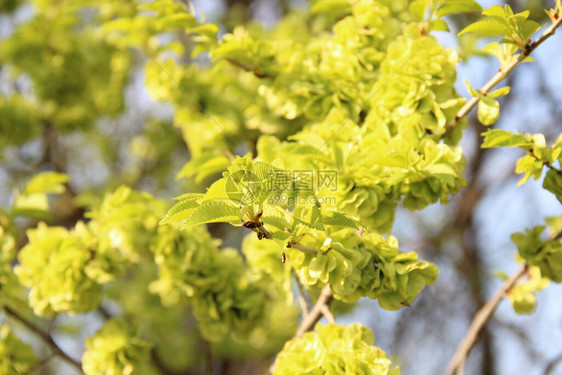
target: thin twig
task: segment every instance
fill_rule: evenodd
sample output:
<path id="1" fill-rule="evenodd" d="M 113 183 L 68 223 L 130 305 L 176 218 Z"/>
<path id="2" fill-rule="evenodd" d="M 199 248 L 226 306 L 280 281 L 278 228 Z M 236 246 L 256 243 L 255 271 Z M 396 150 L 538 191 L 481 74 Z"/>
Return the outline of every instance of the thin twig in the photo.
<path id="1" fill-rule="evenodd" d="M 82 374 L 82 366 L 80 362 L 72 358 L 67 354 L 58 346 L 50 335 L 34 324 L 21 316 L 9 306 L 3 306 L 2 308 L 5 313 L 9 316 L 23 324 L 27 328 L 41 338 L 47 345 L 51 350 L 53 354 L 60 357 L 67 362 L 77 369 Z"/>
<path id="2" fill-rule="evenodd" d="M 313 329 L 316 323 L 322 318 L 323 314 L 323 309 L 329 306 L 333 299 L 333 295 L 329 284 L 323 288 L 317 301 L 315 305 L 310 312 L 307 317 L 303 319 L 297 330 L 295 337 L 298 338 L 302 337 L 303 334 Z"/>
<path id="3" fill-rule="evenodd" d="M 308 303 L 306 297 L 306 291 L 294 269 L 292 267 L 291 271 L 294 277 L 299 290 L 299 293 L 298 300 L 301 308 L 303 319 L 307 317 L 309 313 L 309 308 Z"/>
<path id="4" fill-rule="evenodd" d="M 550 375 L 553 371 L 562 361 L 562 353 L 560 353 L 554 358 L 548 362 L 543 373 L 545 375 Z"/>
<path id="5" fill-rule="evenodd" d="M 307 332 L 312 330 L 317 322 L 324 316 L 332 323 L 336 320 L 333 319 L 333 314 L 329 311 L 329 307 L 333 299 L 333 295 L 331 291 L 330 285 L 326 285 L 322 290 L 316 303 L 306 317 L 303 316 L 301 323 L 298 328 L 294 338 L 299 338 Z M 275 371 L 275 362 L 273 362 L 269 369 L 268 374 L 273 374 Z"/>
<path id="6" fill-rule="evenodd" d="M 489 93 L 489 91 L 502 81 L 541 44 L 547 39 L 554 34 L 556 30 L 562 23 L 562 17 L 560 17 L 551 24 L 536 41 L 530 42 L 522 52 L 518 55 L 516 59 L 505 67 L 499 70 L 479 91 L 485 95 Z M 447 125 L 446 132 L 452 131 L 459 121 L 467 115 L 478 103 L 480 99 L 479 97 L 472 97 L 459 111 L 452 122 Z"/>
<path id="7" fill-rule="evenodd" d="M 329 323 L 336 323 L 335 318 L 333 314 L 327 305 L 323 305 L 321 308 L 322 315 L 326 317 Z"/>
<path id="8" fill-rule="evenodd" d="M 34 374 L 39 373 L 38 370 L 45 365 L 56 356 L 54 355 L 56 354 L 50 353 L 48 356 L 38 361 L 35 366 L 34 366 L 26 372 L 25 373 L 26 375 L 29 374 Z"/>
<path id="9" fill-rule="evenodd" d="M 477 341 L 478 335 L 495 310 L 499 303 L 507 293 L 515 284 L 527 271 L 527 267 L 525 265 L 515 273 L 511 278 L 504 282 L 504 283 L 496 293 L 475 315 L 467 332 L 459 345 L 455 354 L 449 364 L 446 374 L 451 375 L 455 373 L 461 375 L 463 372 L 464 363 L 470 351 Z"/>

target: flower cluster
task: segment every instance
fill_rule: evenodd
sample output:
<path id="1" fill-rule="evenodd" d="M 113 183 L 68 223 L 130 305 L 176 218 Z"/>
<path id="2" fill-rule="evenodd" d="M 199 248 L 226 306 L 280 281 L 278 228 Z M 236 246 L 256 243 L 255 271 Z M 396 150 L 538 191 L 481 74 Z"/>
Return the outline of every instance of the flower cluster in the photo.
<path id="1" fill-rule="evenodd" d="M 151 347 L 149 343 L 137 337 L 130 325 L 120 320 L 110 320 L 92 337 L 87 338 L 85 344 L 86 350 L 82 358 L 82 366 L 83 370 L 86 375 L 95 375 L 102 374 L 115 375 L 150 374 L 148 363 L 150 356 L 149 354 Z"/>
<path id="2" fill-rule="evenodd" d="M 373 232 L 361 233 L 352 229 L 343 229 L 328 236 L 322 232 L 308 232 L 300 242 L 308 248 L 319 249 L 318 254 L 307 253 L 297 249 L 289 249 L 287 253 L 288 259 L 304 285 L 321 287 L 329 283 L 336 299 L 346 302 L 355 302 L 360 296 L 367 296 L 373 299 L 378 299 L 380 306 L 388 310 L 396 310 L 408 305 L 412 302 L 426 285 L 434 283 L 438 275 L 437 267 L 428 261 L 418 260 L 415 252 L 405 253 L 398 250 L 398 241 L 393 237 L 385 238 Z"/>
<path id="3" fill-rule="evenodd" d="M 333 375 L 340 374 L 385 375 L 400 375 L 399 368 L 391 369 L 391 361 L 382 350 L 374 346 L 374 334 L 368 328 L 358 324 L 352 324 L 348 326 L 341 326 L 334 324 L 329 324 L 325 326 L 317 325 L 316 332 L 305 333 L 302 338 L 298 338 L 287 342 L 277 358 L 275 364 L 274 375 L 297 375 L 312 374 L 316 375 L 327 374 Z"/>

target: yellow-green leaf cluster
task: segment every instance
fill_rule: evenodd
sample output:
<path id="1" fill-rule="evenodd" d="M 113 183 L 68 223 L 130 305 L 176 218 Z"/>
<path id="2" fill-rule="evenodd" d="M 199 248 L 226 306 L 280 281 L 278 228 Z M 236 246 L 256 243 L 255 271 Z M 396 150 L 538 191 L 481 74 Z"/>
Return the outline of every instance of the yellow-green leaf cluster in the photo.
<path id="1" fill-rule="evenodd" d="M 400 375 L 399 368 L 391 369 L 391 361 L 382 350 L 374 346 L 375 339 L 371 330 L 359 324 L 352 324 L 348 326 L 342 326 L 334 324 L 329 324 L 325 326 L 317 325 L 315 332 L 305 333 L 302 338 L 298 338 L 288 341 L 277 357 L 274 367 L 273 375 L 339 375 L 350 374 L 373 375 Z"/>
<path id="2" fill-rule="evenodd" d="M 121 374 L 125 375 L 140 374 L 150 374 L 148 364 L 150 357 L 151 344 L 137 336 L 131 325 L 121 320 L 114 319 L 109 321 L 93 336 L 86 339 L 86 350 L 82 358 L 82 366 L 83 370 L 86 375 L 96 375 L 103 374 L 114 375 Z"/>

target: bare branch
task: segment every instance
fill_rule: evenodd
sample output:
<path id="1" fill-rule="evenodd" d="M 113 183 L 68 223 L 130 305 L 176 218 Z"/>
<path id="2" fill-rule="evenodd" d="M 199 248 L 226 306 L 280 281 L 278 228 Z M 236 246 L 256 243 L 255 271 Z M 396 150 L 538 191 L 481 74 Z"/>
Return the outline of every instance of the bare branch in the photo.
<path id="1" fill-rule="evenodd" d="M 335 318 L 333 314 L 327 305 L 323 305 L 321 309 L 322 314 L 327 318 L 328 322 L 334 324 L 336 323 Z"/>
<path id="2" fill-rule="evenodd" d="M 560 353 L 554 358 L 548 362 L 545 369 L 543 373 L 545 375 L 551 375 L 553 371 L 562 361 L 562 353 Z"/>
<path id="3" fill-rule="evenodd" d="M 504 282 L 504 283 L 497 292 L 475 315 L 467 332 L 459 345 L 455 354 L 449 364 L 446 374 L 448 375 L 452 375 L 456 373 L 459 375 L 463 373 L 464 363 L 473 346 L 475 345 L 478 335 L 495 310 L 499 303 L 507 293 L 524 274 L 527 270 L 527 266 L 524 266 L 515 273 L 511 278 Z"/>
<path id="4" fill-rule="evenodd" d="M 82 366 L 80 362 L 72 358 L 67 354 L 58 346 L 50 335 L 34 324 L 21 316 L 14 310 L 8 306 L 3 306 L 2 308 L 5 313 L 9 316 L 23 324 L 27 328 L 41 338 L 50 349 L 53 354 L 60 357 L 74 367 L 82 374 Z"/>
<path id="5" fill-rule="evenodd" d="M 306 296 L 306 291 L 294 269 L 292 267 L 291 271 L 294 277 L 299 290 L 299 294 L 298 299 L 301 309 L 303 318 L 304 319 L 308 316 L 309 312 L 309 308 L 308 303 Z"/>
<path id="6" fill-rule="evenodd" d="M 303 317 L 303 319 L 297 330 L 295 337 L 298 338 L 302 337 L 303 334 L 313 329 L 315 324 L 322 318 L 324 309 L 329 307 L 333 299 L 333 295 L 329 284 L 323 288 L 319 297 L 315 305 L 310 312 L 307 317 Z"/>

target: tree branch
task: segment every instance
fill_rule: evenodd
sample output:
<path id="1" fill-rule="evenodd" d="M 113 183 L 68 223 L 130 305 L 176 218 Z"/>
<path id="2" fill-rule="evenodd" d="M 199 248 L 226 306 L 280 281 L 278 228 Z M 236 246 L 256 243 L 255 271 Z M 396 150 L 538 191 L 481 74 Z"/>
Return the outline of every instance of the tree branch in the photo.
<path id="1" fill-rule="evenodd" d="M 333 295 L 329 284 L 323 288 L 319 297 L 315 305 L 309 313 L 307 317 L 303 317 L 303 319 L 297 330 L 295 338 L 300 338 L 305 333 L 313 329 L 315 324 L 322 318 L 324 309 L 329 307 L 333 299 Z"/>
<path id="2" fill-rule="evenodd" d="M 465 361 L 472 348 L 477 341 L 478 335 L 495 310 L 499 303 L 506 294 L 525 273 L 528 267 L 524 266 L 515 273 L 511 278 L 504 282 L 504 283 L 496 293 L 475 315 L 467 332 L 459 345 L 455 354 L 449 364 L 446 374 L 451 375 L 455 373 L 462 374 Z"/>
<path id="3" fill-rule="evenodd" d="M 315 255 L 319 253 L 319 251 L 305 246 L 298 243 L 290 243 L 286 246 L 289 248 L 293 248 L 305 253 L 307 253 Z"/>
<path id="4" fill-rule="evenodd" d="M 308 316 L 309 312 L 309 308 L 308 303 L 306 296 L 306 292 L 299 278 L 294 269 L 292 267 L 291 271 L 294 277 L 299 290 L 299 294 L 298 299 L 301 309 L 303 318 L 304 319 Z"/>
<path id="5" fill-rule="evenodd" d="M 555 33 L 556 29 L 562 24 L 562 17 L 559 17 L 550 25 L 536 41 L 528 43 L 525 49 L 518 55 L 516 59 L 504 68 L 499 70 L 479 91 L 485 95 L 493 88 L 502 81 L 525 59 L 541 44 Z M 452 122 L 446 126 L 446 131 L 447 133 L 451 132 L 461 119 L 465 117 L 478 103 L 480 99 L 477 97 L 472 97 L 459 111 Z"/>
<path id="6" fill-rule="evenodd" d="M 72 358 L 67 354 L 58 346 L 50 335 L 34 324 L 21 316 L 14 310 L 8 306 L 3 306 L 2 308 L 5 313 L 9 316 L 23 324 L 27 328 L 41 338 L 50 349 L 53 354 L 60 357 L 71 365 L 77 370 L 81 373 L 83 373 L 82 366 L 80 362 Z"/>

